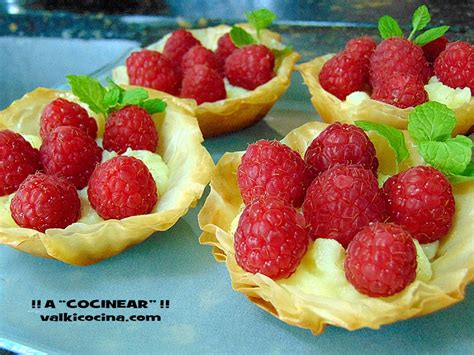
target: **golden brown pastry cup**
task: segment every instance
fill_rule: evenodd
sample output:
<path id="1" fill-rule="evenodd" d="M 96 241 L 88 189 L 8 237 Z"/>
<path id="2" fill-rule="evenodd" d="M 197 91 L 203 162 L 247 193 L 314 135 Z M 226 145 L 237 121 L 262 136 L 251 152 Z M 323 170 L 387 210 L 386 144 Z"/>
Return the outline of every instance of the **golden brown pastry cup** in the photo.
<path id="1" fill-rule="evenodd" d="M 229 272 L 232 286 L 235 290 L 244 294 L 249 300 L 288 324 L 310 329 L 315 335 L 322 333 L 328 324 L 351 330 L 367 327 L 377 329 L 383 325 L 410 318 L 425 315 L 461 301 L 464 297 L 466 285 L 474 279 L 474 241 L 472 237 L 474 229 L 474 182 L 453 185 L 456 208 L 453 225 L 448 235 L 442 238 L 435 257 L 431 260 L 432 276 L 428 282 L 423 282 L 417 279 L 401 292 L 393 296 L 385 298 L 372 298 L 355 292 L 354 300 L 338 296 L 339 289 L 334 291 L 334 297 L 307 293 L 299 289 L 289 289 L 261 274 L 253 274 L 246 272 L 236 264 L 231 223 L 240 212 L 242 201 L 236 179 L 236 171 L 240 163 L 243 152 L 225 153 L 218 163 L 211 178 L 211 190 L 199 214 L 199 224 L 202 230 L 199 243 L 212 246 L 212 253 L 217 261 L 224 262 Z M 314 122 L 303 125 L 291 132 L 281 141 L 303 155 L 308 145 L 327 125 L 320 122 Z M 369 136 L 375 145 L 380 163 L 379 173 L 388 175 L 395 172 L 395 155 L 383 138 L 371 132 Z M 423 160 L 416 152 L 413 142 L 405 131 L 405 136 L 410 157 L 399 166 L 402 171 L 412 166 L 423 164 Z"/>
<path id="2" fill-rule="evenodd" d="M 159 140 L 157 151 L 170 169 L 169 185 L 150 214 L 134 216 L 119 220 L 108 220 L 93 224 L 75 222 L 64 229 L 49 229 L 44 233 L 10 224 L 0 224 L 0 244 L 4 244 L 24 252 L 43 257 L 56 259 L 75 265 L 89 265 L 113 256 L 130 247 L 143 241 L 156 231 L 164 231 L 170 228 L 192 207 L 201 196 L 210 178 L 210 174 L 214 166 L 212 159 L 207 151 L 202 145 L 203 138 L 192 110 L 175 97 L 158 92 L 154 95 L 166 101 L 167 105 L 166 112 L 153 115 L 157 129 Z M 53 100 L 59 97 L 78 102 L 77 98 L 69 92 L 38 88 L 13 103 L 6 109 L 0 112 L 0 129 L 9 129 L 22 134 L 39 136 L 39 120 L 44 107 Z M 99 137 L 103 128 L 103 117 L 88 112 L 99 121 Z"/>

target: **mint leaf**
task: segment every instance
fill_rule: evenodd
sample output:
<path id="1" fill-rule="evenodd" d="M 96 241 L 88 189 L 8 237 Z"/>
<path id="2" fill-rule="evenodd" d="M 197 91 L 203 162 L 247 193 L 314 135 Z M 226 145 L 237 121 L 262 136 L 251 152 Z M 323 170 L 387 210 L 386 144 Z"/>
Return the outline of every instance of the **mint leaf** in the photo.
<path id="1" fill-rule="evenodd" d="M 244 46 L 247 45 L 256 43 L 255 39 L 246 31 L 240 27 L 236 26 L 233 26 L 230 32 L 230 36 L 233 43 L 239 48 Z"/>
<path id="2" fill-rule="evenodd" d="M 134 89 L 129 89 L 124 92 L 123 95 L 122 99 L 120 103 L 124 106 L 129 105 L 138 105 L 143 101 L 147 99 L 148 99 L 148 93 L 145 89 L 141 88 L 132 88 Z"/>
<path id="3" fill-rule="evenodd" d="M 355 125 L 361 128 L 365 131 L 369 131 L 373 130 L 386 139 L 389 145 L 394 151 L 396 154 L 398 164 L 399 163 L 409 157 L 409 153 L 405 143 L 405 140 L 402 132 L 399 130 L 390 126 L 383 124 L 366 121 L 356 121 Z"/>
<path id="4" fill-rule="evenodd" d="M 140 105 L 143 109 L 144 109 L 151 115 L 152 115 L 156 113 L 163 112 L 166 108 L 166 102 L 160 99 L 150 99 L 145 101 Z"/>
<path id="5" fill-rule="evenodd" d="M 403 37 L 403 33 L 398 23 L 393 17 L 386 15 L 387 16 L 383 16 L 379 19 L 378 26 L 379 32 L 382 38 L 385 39 L 395 37 Z"/>
<path id="6" fill-rule="evenodd" d="M 429 13 L 428 9 L 426 5 L 422 5 L 416 9 L 412 17 L 412 31 L 407 39 L 410 40 L 416 32 L 421 30 L 426 27 L 429 22 L 431 21 L 431 17 Z"/>
<path id="7" fill-rule="evenodd" d="M 444 105 L 434 101 L 425 103 L 416 107 L 409 113 L 408 120 L 408 130 L 410 134 L 415 141 L 441 141 L 446 139 L 451 136 L 451 134 L 456 124 L 456 120 L 454 112 Z"/>
<path id="8" fill-rule="evenodd" d="M 442 26 L 438 27 L 432 28 L 423 33 L 415 38 L 414 42 L 416 45 L 423 46 L 426 44 L 431 42 L 442 36 L 447 32 L 450 27 L 448 26 Z"/>
<path id="9" fill-rule="evenodd" d="M 104 96 L 103 103 L 107 108 L 114 107 L 119 103 L 121 95 L 121 93 L 120 89 L 113 87 L 115 88 L 110 89 L 106 92 Z"/>
<path id="10" fill-rule="evenodd" d="M 107 113 L 107 108 L 104 104 L 104 97 L 106 92 L 105 88 L 101 85 L 99 81 L 93 78 L 83 75 L 68 75 L 67 78 L 72 90 L 72 93 L 79 98 L 82 102 L 87 104 L 92 111 L 96 113 Z"/>
<path id="11" fill-rule="evenodd" d="M 441 171 L 447 175 L 461 175 L 465 170 L 471 160 L 472 152 L 472 141 L 467 137 L 459 135 L 454 138 L 447 138 L 444 142 L 434 141 L 423 141 L 418 144 L 418 149 L 426 162 Z"/>
<path id="12" fill-rule="evenodd" d="M 474 181 L 474 163 L 472 162 L 471 161 L 461 175 L 454 175 L 448 176 L 448 178 L 451 182 L 452 183 L 461 183 L 465 182 Z"/>
<path id="13" fill-rule="evenodd" d="M 260 38 L 260 31 L 265 28 L 269 27 L 276 18 L 276 15 L 272 11 L 265 9 L 258 9 L 251 12 L 246 12 L 245 14 L 247 18 L 248 23 L 252 25 L 256 29 L 257 33 L 257 38 Z"/>

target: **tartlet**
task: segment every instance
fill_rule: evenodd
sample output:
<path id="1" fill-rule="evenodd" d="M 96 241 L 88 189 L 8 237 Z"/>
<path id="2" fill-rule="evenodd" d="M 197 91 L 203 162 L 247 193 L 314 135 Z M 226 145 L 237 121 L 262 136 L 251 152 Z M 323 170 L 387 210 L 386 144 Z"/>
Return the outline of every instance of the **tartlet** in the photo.
<path id="1" fill-rule="evenodd" d="M 156 92 L 152 96 L 164 100 L 167 104 L 166 112 L 153 115 L 159 139 L 157 151 L 170 170 L 168 187 L 150 214 L 134 216 L 119 220 L 103 220 L 97 223 L 88 224 L 80 222 L 73 223 L 64 229 L 49 229 L 44 233 L 16 226 L 13 221 L 6 221 L 3 217 L 0 223 L 0 243 L 33 255 L 60 260 L 75 265 L 89 265 L 113 256 L 127 248 L 143 241 L 156 231 L 163 231 L 170 228 L 192 207 L 201 196 L 205 187 L 209 181 L 211 171 L 214 165 L 212 159 L 207 151 L 202 145 L 203 138 L 191 109 L 172 96 Z M 79 103 L 78 99 L 69 92 L 38 88 L 13 103 L 6 109 L 0 113 L 0 129 L 9 129 L 24 135 L 32 135 L 39 139 L 39 121 L 43 108 L 54 99 L 62 98 Z M 100 117 L 89 110 L 89 116 L 97 118 L 99 125 L 98 137 L 103 137 L 103 124 Z"/>
<path id="2" fill-rule="evenodd" d="M 294 51 L 276 59 L 275 66 L 275 76 L 271 80 L 252 91 L 236 88 L 236 93 L 231 93 L 226 99 L 214 102 L 208 102 L 198 105 L 194 99 L 182 99 L 192 106 L 202 132 L 205 137 L 215 136 L 239 130 L 249 126 L 262 119 L 289 87 L 294 66 L 300 55 Z M 231 27 L 226 25 L 221 25 L 202 29 L 189 30 L 201 43 L 205 47 L 212 50 L 216 49 L 219 38 L 230 31 Z M 262 30 L 261 35 L 262 44 L 272 49 L 280 49 L 284 48 L 279 34 L 268 30 Z M 113 80 L 119 84 L 129 84 L 126 66 L 120 66 L 113 69 Z M 161 52 L 170 34 L 168 34 L 159 41 L 147 47 L 147 49 L 154 50 Z M 254 35 L 256 31 L 250 26 L 243 24 L 238 26 L 245 28 L 250 33 Z M 156 90 L 146 88 L 150 93 Z"/>
<path id="3" fill-rule="evenodd" d="M 378 123 L 383 123 L 399 129 L 407 129 L 408 115 L 413 108 L 402 109 L 386 103 L 369 98 L 364 99 L 357 106 L 341 100 L 327 91 L 320 85 L 319 78 L 319 74 L 325 62 L 330 59 L 333 55 L 325 55 L 316 58 L 308 62 L 296 66 L 296 70 L 300 72 L 310 92 L 312 104 L 324 122 L 329 123 L 338 122 L 353 123 L 359 120 L 371 121 Z M 457 123 L 452 135 L 471 133 L 474 128 L 474 99 L 471 98 L 470 102 L 462 105 L 454 109 L 457 121 Z"/>
<path id="4" fill-rule="evenodd" d="M 352 330 L 366 327 L 377 329 L 383 325 L 436 311 L 462 300 L 468 283 L 474 279 L 474 243 L 472 239 L 474 208 L 474 182 L 452 185 L 456 204 L 456 212 L 451 232 L 441 240 L 435 256 L 431 260 L 431 278 L 429 273 L 417 275 L 417 279 L 401 292 L 393 296 L 384 298 L 372 298 L 356 292 L 345 278 L 341 260 L 346 252 L 337 242 L 326 239 L 317 239 L 312 245 L 296 272 L 289 279 L 275 281 L 261 274 L 253 274 L 246 272 L 236 263 L 232 231 L 239 216 L 243 204 L 236 179 L 236 171 L 244 152 L 225 153 L 218 163 L 211 179 L 211 191 L 199 215 L 199 223 L 203 232 L 200 238 L 200 243 L 212 246 L 212 252 L 217 261 L 225 263 L 229 271 L 233 288 L 247 296 L 249 300 L 289 324 L 309 329 L 316 335 L 322 333 L 326 325 L 333 325 Z M 291 132 L 281 141 L 302 155 L 311 141 L 328 125 L 318 122 L 311 122 Z M 380 164 L 379 175 L 390 175 L 396 173 L 395 155 L 383 138 L 371 132 L 369 136 L 376 148 Z M 400 164 L 399 169 L 404 171 L 411 166 L 424 164 L 408 134 L 404 132 L 410 157 Z M 339 261 L 333 275 L 320 281 L 318 291 L 316 279 L 304 278 L 308 274 L 323 275 L 328 265 L 324 263 L 332 258 Z M 297 275 L 302 265 L 309 268 Z M 318 270 L 318 263 L 313 258 L 324 261 Z M 328 289 L 322 287 L 326 281 L 330 285 Z M 323 243 L 331 248 L 322 250 Z"/>

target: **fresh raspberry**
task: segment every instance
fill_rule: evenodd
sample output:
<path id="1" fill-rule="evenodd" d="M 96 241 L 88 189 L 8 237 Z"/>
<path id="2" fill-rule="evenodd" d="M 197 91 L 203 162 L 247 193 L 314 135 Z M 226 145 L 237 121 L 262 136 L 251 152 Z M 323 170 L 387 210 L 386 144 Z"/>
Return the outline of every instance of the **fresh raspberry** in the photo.
<path id="1" fill-rule="evenodd" d="M 90 179 L 88 187 L 88 198 L 92 206 L 103 219 L 120 219 L 132 216 L 146 214 L 150 213 L 158 200 L 157 188 L 154 180 L 147 166 L 141 161 L 133 157 L 123 156 L 117 156 L 97 166 Z"/>
<path id="2" fill-rule="evenodd" d="M 390 220 L 400 225 L 408 231 L 421 243 L 429 243 L 437 240 L 446 235 L 451 227 L 455 210 L 455 203 L 450 184 L 442 173 L 430 166 L 417 166 L 389 178 L 384 184 L 383 189 L 387 202 L 387 209 Z"/>
<path id="3" fill-rule="evenodd" d="M 196 65 L 186 71 L 182 82 L 181 97 L 195 99 L 199 105 L 205 102 L 213 102 L 224 99 L 227 97 L 224 81 L 218 72 L 204 65 Z"/>
<path id="4" fill-rule="evenodd" d="M 171 34 L 164 47 L 163 54 L 173 65 L 180 66 L 183 57 L 186 53 L 189 50 L 193 47 L 201 44 L 192 34 L 192 33 L 184 29 L 179 29 Z"/>
<path id="5" fill-rule="evenodd" d="M 252 90 L 264 84 L 273 78 L 274 74 L 274 66 L 275 60 L 272 51 L 268 48 L 262 45 L 255 45 L 249 45 L 235 50 L 227 57 L 225 64 L 225 75 L 232 85 L 244 88 L 248 90 Z"/>
<path id="6" fill-rule="evenodd" d="M 96 139 L 97 135 L 97 124 L 95 120 L 89 116 L 86 110 L 78 104 L 61 98 L 58 98 L 46 105 L 42 113 L 40 120 L 40 134 L 43 139 L 55 128 L 59 126 L 74 126 L 86 132 L 91 138 Z"/>
<path id="7" fill-rule="evenodd" d="M 319 74 L 319 80 L 321 85 L 324 89 L 340 99 L 345 100 L 346 96 L 356 91 L 362 91 L 368 80 L 368 71 L 363 59 L 356 58 L 343 52 L 326 61 Z"/>
<path id="8" fill-rule="evenodd" d="M 416 277 L 417 258 L 416 248 L 410 233 L 397 225 L 389 223 L 372 223 L 357 233 L 348 247 L 344 267 L 347 280 L 361 293 L 373 297 L 385 297 L 393 295 L 401 291 L 409 285 Z"/>
<path id="9" fill-rule="evenodd" d="M 375 41 L 371 37 L 367 36 L 363 36 L 349 40 L 346 44 L 344 51 L 347 54 L 357 59 L 363 59 L 365 65 L 368 67 L 370 62 L 370 57 L 374 51 L 377 45 Z"/>
<path id="10" fill-rule="evenodd" d="M 466 42 L 460 41 L 449 43 L 445 50 L 439 55 L 434 64 L 434 70 L 436 75 L 443 84 L 453 88 L 462 88 L 469 87 L 471 91 L 471 94 L 474 94 L 474 46 Z"/>
<path id="11" fill-rule="evenodd" d="M 30 143 L 25 140 L 20 134 L 7 130 L 0 130 L 0 196 L 2 196 L 10 194 L 17 190 L 20 185 L 28 175 L 32 174 L 41 168 L 38 150 L 33 148 Z"/>
<path id="12" fill-rule="evenodd" d="M 346 166 L 336 166 L 327 170 L 314 179 L 307 192 L 303 205 L 303 212 L 310 229 L 310 235 L 313 239 L 320 238 L 336 239 L 342 246 L 347 247 L 354 236 L 361 228 L 372 222 L 384 220 L 386 207 L 383 195 L 379 189 L 377 180 L 372 172 L 357 165 L 348 165 Z"/>
<path id="13" fill-rule="evenodd" d="M 215 54 L 219 61 L 221 66 L 223 67 L 227 58 L 233 51 L 237 49 L 235 45 L 232 41 L 229 33 L 226 33 L 226 34 L 220 37 L 218 41 L 218 46 L 215 52 Z"/>
<path id="14" fill-rule="evenodd" d="M 253 199 L 261 197 L 277 197 L 297 207 L 301 206 L 308 186 L 311 182 L 311 174 L 300 155 L 287 146 L 277 141 L 271 141 L 262 140 L 250 145 L 242 158 L 237 171 L 237 179 L 241 194 L 246 205 L 251 203 Z"/>
<path id="15" fill-rule="evenodd" d="M 371 98 L 375 100 L 384 102 L 402 109 L 416 106 L 428 101 L 428 96 L 426 91 L 425 91 L 423 82 L 418 79 L 418 77 L 407 73 L 396 72 L 391 74 L 387 74 L 387 77 L 383 80 L 379 80 L 373 89 Z"/>
<path id="16" fill-rule="evenodd" d="M 445 36 L 441 36 L 435 40 L 423 46 L 422 47 L 424 54 L 426 58 L 429 62 L 433 63 L 435 60 L 439 55 L 446 47 L 446 46 L 449 42 Z"/>
<path id="17" fill-rule="evenodd" d="M 65 228 L 69 225 L 75 222 L 80 218 L 81 210 L 80 200 L 77 192 L 73 184 L 59 176 L 53 176 L 40 173 L 36 173 L 28 177 L 20 186 L 12 200 L 10 207 L 12 218 L 20 227 L 29 228 L 42 232 L 50 228 Z"/>
<path id="18" fill-rule="evenodd" d="M 49 175 L 58 175 L 63 177 L 70 181 L 76 188 L 81 189 L 87 185 L 90 176 L 96 165 L 100 162 L 102 154 L 102 150 L 92 138 L 83 131 L 78 128 L 70 126 L 59 126 L 50 133 L 43 142 L 40 148 L 40 158 L 45 173 Z"/>
<path id="19" fill-rule="evenodd" d="M 310 240 L 306 232 L 304 217 L 291 206 L 279 199 L 267 198 L 268 199 L 257 200 L 246 206 L 240 218 L 234 238 L 235 257 L 238 264 L 246 271 L 253 273 L 261 273 L 273 279 L 287 278 L 295 271 L 307 251 Z"/>
<path id="20" fill-rule="evenodd" d="M 212 51 L 200 45 L 196 45 L 187 52 L 183 57 L 181 64 L 181 69 L 184 74 L 188 70 L 198 64 L 205 65 L 219 73 L 222 72 L 222 67 L 219 61 L 215 55 Z"/>
<path id="21" fill-rule="evenodd" d="M 142 86 L 162 91 L 176 96 L 179 92 L 180 82 L 181 78 L 179 73 L 171 63 L 162 55 L 158 52 L 144 49 L 140 51 L 131 53 L 126 62 L 127 70 L 129 78 L 129 83 L 132 85 Z"/>
<path id="22" fill-rule="evenodd" d="M 375 147 L 366 134 L 362 129 L 356 126 L 337 122 L 330 125 L 314 139 L 306 151 L 305 156 L 305 162 L 311 170 L 314 177 L 333 166 L 338 164 L 347 165 L 359 164 L 366 169 L 371 170 L 376 176 L 379 163 L 376 154 Z"/>
<path id="23" fill-rule="evenodd" d="M 137 106 L 131 105 L 111 113 L 108 118 L 105 128 L 103 139 L 103 145 L 104 149 L 122 154 L 129 148 L 133 150 L 147 150 L 155 153 L 158 141 L 158 138 L 154 121 L 147 111 Z"/>
<path id="24" fill-rule="evenodd" d="M 424 55 L 423 51 L 420 47 L 405 39 L 401 38 L 390 38 L 383 41 L 378 45 L 370 58 L 370 68 L 369 73 L 372 86 L 377 86 L 378 82 L 385 80 L 386 77 L 398 72 L 405 74 L 411 74 L 415 76 L 425 84 L 429 79 L 427 68 L 429 65 Z"/>

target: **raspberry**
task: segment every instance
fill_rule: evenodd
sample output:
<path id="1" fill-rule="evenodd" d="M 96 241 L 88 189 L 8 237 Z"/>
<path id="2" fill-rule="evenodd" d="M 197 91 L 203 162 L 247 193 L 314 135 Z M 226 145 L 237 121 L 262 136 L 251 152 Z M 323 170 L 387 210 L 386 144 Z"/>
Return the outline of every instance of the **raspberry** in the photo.
<path id="1" fill-rule="evenodd" d="M 405 74 L 411 74 L 417 77 L 425 84 L 429 79 L 427 67 L 429 67 L 429 64 L 424 56 L 423 50 L 418 46 L 407 40 L 402 38 L 390 38 L 383 41 L 378 45 L 370 58 L 370 68 L 369 73 L 372 86 L 377 86 L 378 82 L 383 81 L 386 77 L 398 72 Z"/>
<path id="2" fill-rule="evenodd" d="M 208 67 L 218 72 L 222 72 L 222 67 L 219 61 L 213 52 L 206 48 L 200 45 L 196 45 L 187 52 L 183 57 L 181 64 L 181 69 L 184 74 L 188 70 L 198 64 L 209 66 Z"/>
<path id="3" fill-rule="evenodd" d="M 232 41 L 229 33 L 226 33 L 226 34 L 220 37 L 218 41 L 218 46 L 215 52 L 215 54 L 220 63 L 221 66 L 224 67 L 225 62 L 227 58 L 233 51 L 237 49 L 235 45 Z"/>
<path id="4" fill-rule="evenodd" d="M 363 36 L 349 40 L 346 44 L 344 51 L 347 54 L 356 59 L 363 59 L 365 65 L 368 67 L 370 62 L 370 57 L 374 51 L 377 45 L 375 41 L 371 37 L 367 36 Z"/>
<path id="5" fill-rule="evenodd" d="M 129 148 L 133 150 L 147 150 L 155 153 L 158 141 L 158 138 L 154 121 L 147 111 L 137 106 L 127 106 L 117 111 L 111 113 L 108 118 L 105 128 L 103 139 L 103 145 L 104 149 L 122 154 Z"/>
<path id="6" fill-rule="evenodd" d="M 432 167 L 426 166 L 418 166 L 391 177 L 384 184 L 383 189 L 387 202 L 387 209 L 390 220 L 400 225 L 409 232 L 421 243 L 429 243 L 438 240 L 442 237 L 447 234 L 452 224 L 455 208 L 455 203 L 450 184 L 442 173 Z"/>
<path id="7" fill-rule="evenodd" d="M 453 88 L 462 88 L 469 87 L 471 91 L 471 94 L 474 94 L 474 46 L 466 42 L 458 41 L 447 45 L 446 49 L 439 55 L 434 64 L 434 70 L 436 75 L 443 84 Z"/>
<path id="8" fill-rule="evenodd" d="M 180 81 L 181 80 L 179 72 L 175 68 L 167 59 L 158 52 L 144 49 L 140 51 L 131 53 L 129 57 L 126 60 L 127 70 L 130 84 L 146 87 L 162 91 L 176 96 L 179 93 Z"/>
<path id="9" fill-rule="evenodd" d="M 327 238 L 337 240 L 342 246 L 346 247 L 361 228 L 372 222 L 384 220 L 386 207 L 383 195 L 379 189 L 377 180 L 372 172 L 357 165 L 349 165 L 347 166 L 336 166 L 327 170 L 314 179 L 307 192 L 303 205 L 304 216 L 309 226 L 309 233 L 312 238 Z"/>
<path id="10" fill-rule="evenodd" d="M 195 66 L 187 70 L 185 74 L 182 82 L 181 97 L 188 98 L 192 98 L 196 100 L 199 105 L 205 102 L 213 102 L 224 99 L 227 97 L 224 81 L 218 72 L 204 65 L 195 65 Z"/>
<path id="11" fill-rule="evenodd" d="M 10 207 L 11 213 L 14 220 L 20 227 L 29 228 L 42 232 L 50 228 L 65 228 L 79 219 L 81 211 L 80 200 L 74 185 L 61 177 L 48 175 L 41 173 L 37 173 L 28 177 L 21 185 L 12 200 Z"/>
<path id="12" fill-rule="evenodd" d="M 70 181 L 76 188 L 81 189 L 87 185 L 90 176 L 96 165 L 100 162 L 102 154 L 102 150 L 92 138 L 83 131 L 78 128 L 70 126 L 59 126 L 50 133 L 43 142 L 40 148 L 40 158 L 45 173 L 49 175 L 58 175 L 63 177 Z"/>
<path id="13" fill-rule="evenodd" d="M 445 36 L 441 36 L 435 40 L 423 46 L 422 45 L 422 49 L 426 58 L 429 62 L 433 63 L 435 60 L 439 55 L 446 47 L 446 46 L 449 42 Z"/>
<path id="14" fill-rule="evenodd" d="M 348 247 L 344 267 L 347 280 L 361 293 L 373 297 L 385 297 L 393 295 L 401 291 L 409 285 L 416 277 L 417 258 L 416 248 L 411 235 L 401 227 L 390 223 L 373 223 L 358 232 Z"/>
<path id="15" fill-rule="evenodd" d="M 319 80 L 321 85 L 324 89 L 340 99 L 345 100 L 346 96 L 353 92 L 363 90 L 368 78 L 368 71 L 363 59 L 356 58 L 343 52 L 333 57 L 325 63 L 319 75 Z"/>
<path id="16" fill-rule="evenodd" d="M 271 141 L 262 140 L 250 145 L 243 156 L 237 171 L 237 179 L 241 194 L 246 205 L 251 203 L 253 199 L 266 196 L 271 197 L 277 197 L 297 207 L 301 206 L 308 186 L 311 182 L 311 175 L 300 155 L 287 146 L 277 141 Z"/>
<path id="17" fill-rule="evenodd" d="M 234 237 L 234 244 L 236 261 L 244 270 L 253 273 L 261 273 L 273 279 L 287 278 L 295 271 L 306 252 L 310 240 L 307 233 L 303 216 L 291 206 L 286 204 L 282 200 L 271 198 L 256 200 L 245 208 L 239 220 L 239 224 Z"/>
<path id="18" fill-rule="evenodd" d="M 91 138 L 96 139 L 97 135 L 97 124 L 95 120 L 89 116 L 86 110 L 78 104 L 61 98 L 58 98 L 46 105 L 42 113 L 40 120 L 40 134 L 43 139 L 55 128 L 59 126 L 74 126 L 86 132 Z"/>
<path id="19" fill-rule="evenodd" d="M 158 200 L 157 190 L 155 182 L 150 172 L 145 164 L 141 161 L 133 157 L 123 156 L 117 156 L 97 166 L 90 179 L 88 187 L 88 198 L 92 206 L 103 219 L 120 219 L 132 216 L 150 213 Z"/>
<path id="20" fill-rule="evenodd" d="M 315 138 L 307 149 L 305 155 L 305 161 L 312 171 L 313 177 L 335 165 L 341 164 L 344 165 L 351 165 L 356 164 L 360 165 L 364 168 L 370 170 L 376 175 L 379 163 L 376 154 L 375 147 L 366 134 L 362 129 L 354 125 L 342 124 L 338 122 L 328 126 L 325 130 Z"/>
<path id="21" fill-rule="evenodd" d="M 41 168 L 38 150 L 33 148 L 30 143 L 25 140 L 20 134 L 7 130 L 0 130 L 0 196 L 8 195 L 16 191 L 25 178 Z"/>
<path id="22" fill-rule="evenodd" d="M 179 66 L 181 63 L 183 57 L 186 53 L 189 50 L 193 47 L 201 44 L 192 34 L 192 33 L 184 29 L 179 29 L 171 34 L 164 47 L 163 54 L 173 65 Z"/>
<path id="23" fill-rule="evenodd" d="M 253 90 L 259 86 L 264 84 L 273 78 L 274 74 L 273 72 L 275 60 L 272 51 L 268 48 L 262 45 L 258 45 L 249 45 L 235 50 L 227 57 L 225 64 L 225 75 L 232 85 L 244 88 L 248 90 Z"/>
<path id="24" fill-rule="evenodd" d="M 371 97 L 372 99 L 384 102 L 402 109 L 416 106 L 428 101 L 428 95 L 424 88 L 424 84 L 418 78 L 418 77 L 408 73 L 395 72 L 385 78 L 385 80 L 379 80 L 373 90 Z"/>

